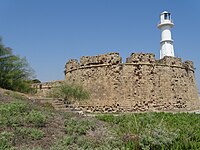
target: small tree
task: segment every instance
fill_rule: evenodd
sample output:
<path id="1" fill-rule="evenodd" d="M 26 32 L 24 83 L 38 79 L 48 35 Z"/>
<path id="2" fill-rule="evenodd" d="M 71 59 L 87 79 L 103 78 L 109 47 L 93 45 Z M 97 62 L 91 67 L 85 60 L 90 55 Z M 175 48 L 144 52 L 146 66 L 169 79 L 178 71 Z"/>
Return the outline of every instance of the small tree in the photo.
<path id="1" fill-rule="evenodd" d="M 30 80 L 33 76 L 33 71 L 30 67 L 26 59 L 24 58 L 20 58 L 20 57 L 13 54 L 11 48 L 9 48 L 5 47 L 2 43 L 2 41 L 0 38 L 0 87 L 7 89 L 23 92 L 29 92 L 31 91 Z"/>

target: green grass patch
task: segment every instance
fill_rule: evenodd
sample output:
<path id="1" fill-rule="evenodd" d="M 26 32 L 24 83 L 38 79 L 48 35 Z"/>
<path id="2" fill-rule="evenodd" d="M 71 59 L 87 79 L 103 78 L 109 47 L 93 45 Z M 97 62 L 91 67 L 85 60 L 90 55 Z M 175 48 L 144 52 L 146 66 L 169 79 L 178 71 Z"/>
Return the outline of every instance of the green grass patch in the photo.
<path id="1" fill-rule="evenodd" d="M 5 91 L 4 94 L 5 94 L 13 98 L 13 99 L 20 100 L 24 100 L 27 98 L 21 94 L 18 93 L 13 91 Z"/>
<path id="2" fill-rule="evenodd" d="M 36 127 L 40 127 L 45 126 L 45 125 L 47 121 L 47 116 L 43 113 L 35 108 L 31 105 L 23 101 L 15 101 L 13 102 L 0 105 L 0 126 L 14 127 L 19 126 L 25 125 L 27 124 L 31 124 Z"/>
<path id="3" fill-rule="evenodd" d="M 28 139 L 35 140 L 39 140 L 44 137 L 45 133 L 42 131 L 38 129 L 34 128 L 28 128 L 22 127 L 24 128 L 20 127 L 20 129 L 18 126 L 14 132 L 15 138 L 19 140 L 20 139 Z"/>
<path id="4" fill-rule="evenodd" d="M 65 130 L 67 134 L 72 135 L 85 135 L 88 130 L 93 130 L 95 125 L 94 122 L 88 120 L 84 120 L 71 118 L 71 119 L 65 121 Z"/>
<path id="5" fill-rule="evenodd" d="M 27 122 L 32 124 L 36 127 L 44 127 L 47 121 L 47 116 L 45 115 L 40 111 L 39 111 L 34 110 L 30 111 L 28 115 L 27 115 L 25 119 L 26 119 Z"/>
<path id="6" fill-rule="evenodd" d="M 4 131 L 0 133 L 0 149 L 2 150 L 6 150 L 7 148 L 7 150 L 12 148 L 12 143 L 14 136 L 15 135 L 11 132 Z"/>
<path id="7" fill-rule="evenodd" d="M 27 113 L 29 111 L 29 107 L 28 107 L 27 103 L 20 101 L 14 101 L 16 102 L 8 103 L 0 105 L 0 126 L 7 126 L 9 127 L 22 125 L 24 121 L 24 117 Z"/>
<path id="8" fill-rule="evenodd" d="M 123 139 L 123 143 L 122 147 L 124 147 L 127 149 L 148 149 L 146 150 L 175 149 L 185 150 L 192 149 L 200 149 L 200 115 L 196 114 L 182 113 L 173 114 L 169 113 L 143 113 L 139 114 L 134 114 L 118 116 L 109 115 L 105 115 L 97 116 L 96 118 L 102 121 L 108 122 L 108 123 L 113 125 L 116 133 Z"/>
<path id="9" fill-rule="evenodd" d="M 48 120 L 49 115 L 45 112 L 40 111 L 37 107 L 24 101 L 16 100 L 9 103 L 2 103 L 0 106 L 0 128 L 2 132 L 0 134 L 0 149 L 4 150 L 9 149 L 14 149 L 14 147 L 16 143 L 20 143 L 31 141 L 38 140 L 42 139 L 45 135 L 45 134 L 40 128 L 45 126 Z"/>
<path id="10" fill-rule="evenodd" d="M 78 100 L 84 100 L 89 98 L 89 92 L 83 88 L 83 86 L 76 84 L 70 84 L 65 82 L 65 83 L 62 84 L 57 87 L 53 88 L 49 95 L 50 97 L 59 98 L 65 99 L 66 101 L 70 103 L 70 102 Z"/>

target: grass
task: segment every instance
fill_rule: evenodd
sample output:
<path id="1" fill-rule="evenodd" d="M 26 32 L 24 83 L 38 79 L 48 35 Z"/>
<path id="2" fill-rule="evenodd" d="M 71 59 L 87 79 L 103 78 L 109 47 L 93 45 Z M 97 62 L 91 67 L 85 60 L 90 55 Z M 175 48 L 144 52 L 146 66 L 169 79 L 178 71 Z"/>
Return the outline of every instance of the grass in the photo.
<path id="1" fill-rule="evenodd" d="M 77 101 L 88 99 L 89 97 L 89 92 L 83 88 L 83 86 L 76 84 L 70 84 L 65 82 L 65 83 L 62 84 L 57 87 L 56 87 L 51 91 L 49 95 L 50 97 L 59 98 L 65 99 L 66 101 L 70 103 L 74 101 L 79 100 Z"/>
<path id="2" fill-rule="evenodd" d="M 27 116 L 25 117 L 27 122 L 35 126 L 36 127 L 44 127 L 47 121 L 47 116 L 46 116 L 40 111 L 35 110 L 31 110 Z"/>
<path id="3" fill-rule="evenodd" d="M 0 105 L 0 126 L 12 127 L 23 126 L 27 125 L 27 124 L 31 125 L 30 124 L 36 127 L 41 127 L 45 125 L 46 121 L 46 117 L 43 113 L 27 103 L 23 101 L 16 100 L 16 101 L 9 103 Z"/>
<path id="4" fill-rule="evenodd" d="M 7 103 L 4 103 L 0 105 L 0 132 L 1 130 L 0 137 L 0 149 L 4 150 L 5 149 L 14 149 L 13 147 L 18 143 L 22 143 L 28 141 L 34 140 L 38 140 L 42 139 L 45 135 L 43 131 L 38 128 L 43 127 L 46 125 L 48 116 L 47 113 L 41 112 L 43 111 L 38 110 L 38 108 L 30 104 L 25 101 L 17 100 L 16 99 L 11 102 Z"/>
<path id="5" fill-rule="evenodd" d="M 0 150 L 22 150 L 43 150 L 47 149 L 54 150 L 66 150 L 64 149 L 77 150 L 79 149 L 84 150 L 114 150 L 112 149 L 132 150 L 196 150 L 200 149 L 200 115 L 192 113 L 178 113 L 174 114 L 170 113 L 148 113 L 126 114 L 115 116 L 111 114 L 102 114 L 95 117 L 86 117 L 70 112 L 57 112 L 48 105 L 42 105 L 39 103 L 34 104 L 24 99 L 21 99 L 19 95 L 8 93 L 13 99 L 6 102 L 0 102 Z"/>
<path id="6" fill-rule="evenodd" d="M 75 119 L 72 118 L 68 120 L 65 120 L 65 130 L 67 134 L 71 135 L 75 135 L 77 136 L 82 135 L 86 135 L 86 132 L 89 130 L 93 130 L 95 126 L 95 123 L 89 120 L 85 120 Z"/>
<path id="7" fill-rule="evenodd" d="M 117 148 L 121 143 L 120 139 L 117 137 L 115 133 L 111 131 L 111 127 L 94 118 L 83 117 L 77 116 L 73 116 L 71 113 L 66 115 L 67 117 L 65 120 L 65 131 L 66 135 L 62 138 L 60 139 L 53 145 L 52 150 L 57 150 L 72 149 L 70 150 L 85 149 L 95 149 L 100 150 L 104 149 Z"/>
<path id="8" fill-rule="evenodd" d="M 14 136 L 15 135 L 11 132 L 4 131 L 0 133 L 0 149 L 2 150 L 6 149 L 10 149 L 12 146 L 11 142 Z"/>
<path id="9" fill-rule="evenodd" d="M 130 149 L 140 149 L 155 150 L 164 149 L 162 150 L 175 149 L 185 150 L 192 149 L 200 149 L 200 115 L 196 114 L 182 113 L 173 114 L 169 113 L 140 113 L 142 114 L 137 114 L 118 116 L 109 115 L 101 116 L 96 117 L 100 120 L 107 122 L 113 126 L 114 126 L 115 131 L 120 137 L 124 137 L 123 140 L 123 147 Z"/>
<path id="10" fill-rule="evenodd" d="M 18 139 L 22 138 L 20 139 L 25 139 L 38 140 L 44 137 L 45 133 L 42 131 L 36 128 L 32 128 L 20 127 L 21 128 L 16 128 L 14 132 L 14 134 Z"/>

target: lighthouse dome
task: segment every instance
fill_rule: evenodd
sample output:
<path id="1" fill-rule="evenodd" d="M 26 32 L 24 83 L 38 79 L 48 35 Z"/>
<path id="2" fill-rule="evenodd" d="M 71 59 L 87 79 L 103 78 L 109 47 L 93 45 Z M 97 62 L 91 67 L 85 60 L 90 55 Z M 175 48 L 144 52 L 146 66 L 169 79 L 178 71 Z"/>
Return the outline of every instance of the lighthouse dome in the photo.
<path id="1" fill-rule="evenodd" d="M 160 14 L 165 14 L 170 12 L 164 11 Z"/>

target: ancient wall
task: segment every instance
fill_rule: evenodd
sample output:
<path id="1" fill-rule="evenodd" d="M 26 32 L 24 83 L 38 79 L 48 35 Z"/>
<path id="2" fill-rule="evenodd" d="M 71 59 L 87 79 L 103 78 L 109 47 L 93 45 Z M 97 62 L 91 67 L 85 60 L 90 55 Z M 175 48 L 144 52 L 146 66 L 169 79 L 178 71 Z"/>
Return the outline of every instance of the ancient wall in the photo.
<path id="1" fill-rule="evenodd" d="M 36 92 L 38 92 L 34 95 L 44 97 L 48 97 L 52 89 L 53 88 L 58 86 L 64 82 L 64 81 L 61 80 L 59 81 L 46 82 L 40 83 L 36 83 L 32 84 L 32 88 L 36 89 Z"/>
<path id="2" fill-rule="evenodd" d="M 103 112 L 143 111 L 159 111 L 190 110 L 197 109 L 199 106 L 198 92 L 194 76 L 194 67 L 191 61 L 182 62 L 180 58 L 166 57 L 160 60 L 156 60 L 154 54 L 132 53 L 131 56 L 126 59 L 126 63 L 122 63 L 122 60 L 118 53 L 109 53 L 103 55 L 82 57 L 79 62 L 76 60 L 71 60 L 66 63 L 65 77 L 68 82 L 75 82 L 81 84 L 86 88 L 87 88 L 91 95 L 90 100 L 82 102 L 78 104 L 81 108 L 88 111 Z"/>

